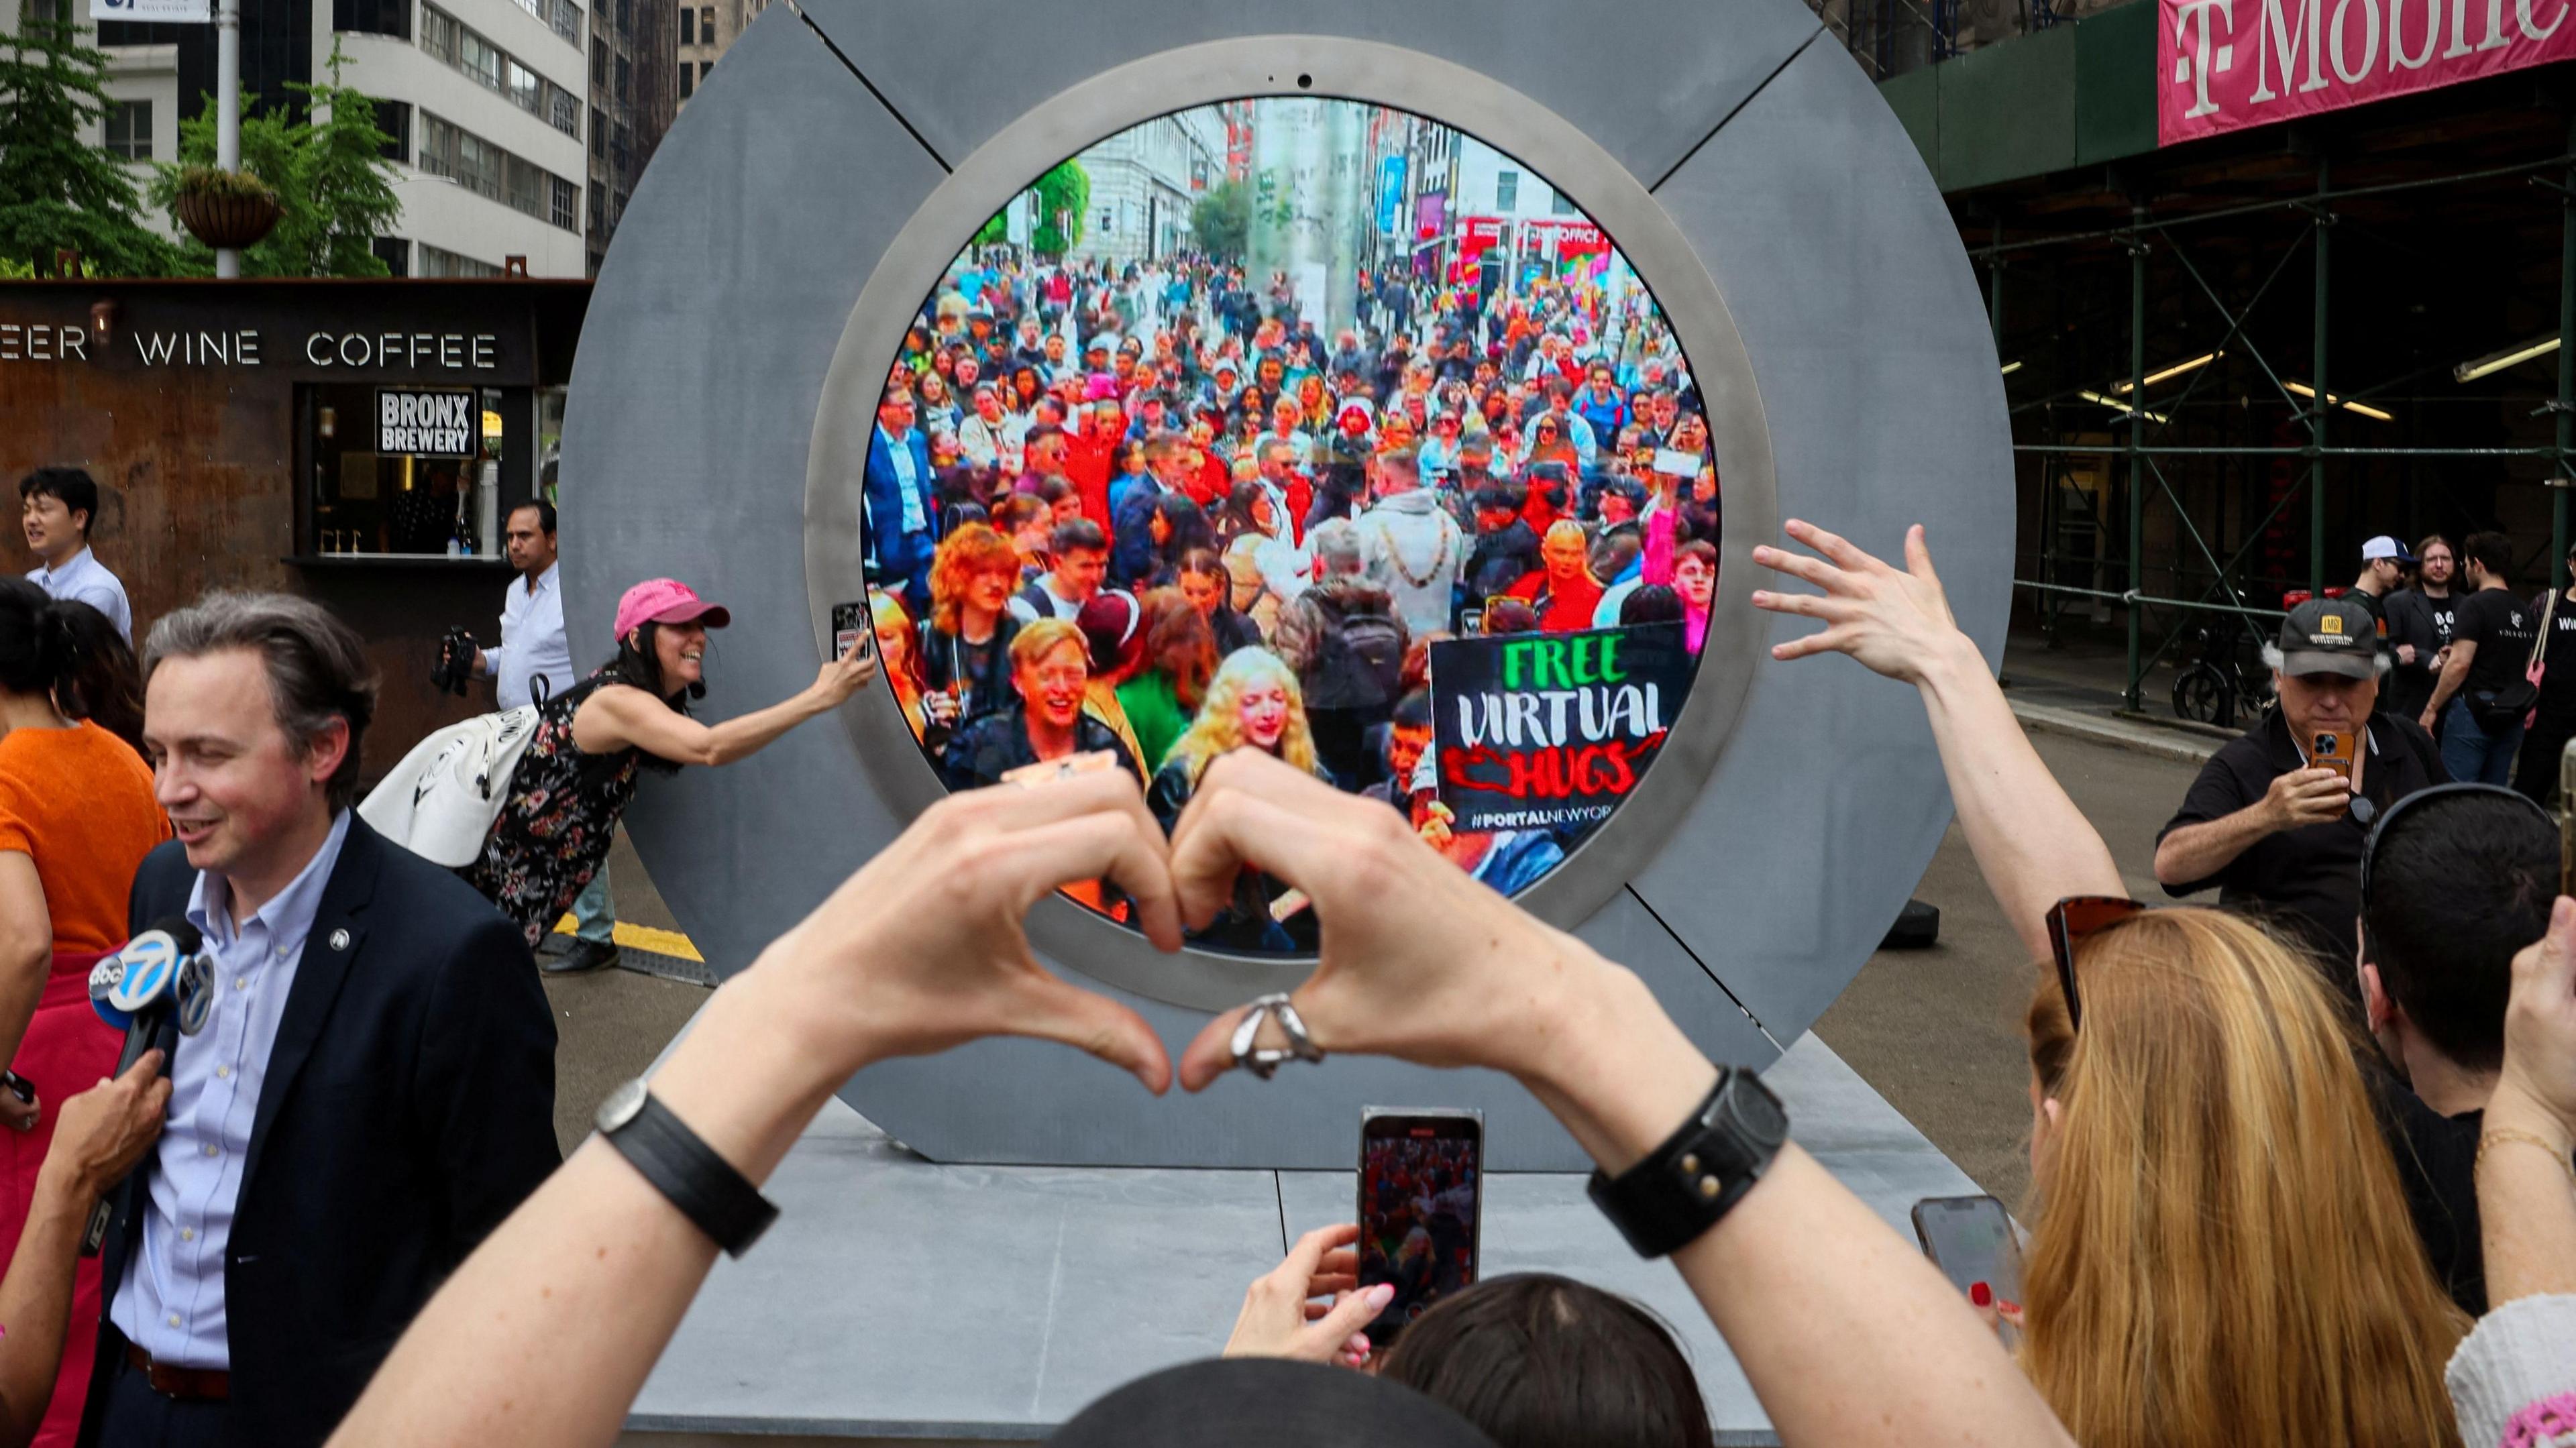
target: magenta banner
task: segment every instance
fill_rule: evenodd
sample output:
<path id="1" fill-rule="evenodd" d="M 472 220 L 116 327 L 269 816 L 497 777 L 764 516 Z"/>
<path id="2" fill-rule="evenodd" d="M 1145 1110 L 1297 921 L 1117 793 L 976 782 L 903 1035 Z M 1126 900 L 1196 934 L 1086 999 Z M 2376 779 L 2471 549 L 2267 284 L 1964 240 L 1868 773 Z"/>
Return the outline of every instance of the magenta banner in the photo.
<path id="1" fill-rule="evenodd" d="M 2576 24 L 2569 23 L 2570 0 L 2159 0 L 2159 143 L 2167 145 L 2576 57 Z"/>

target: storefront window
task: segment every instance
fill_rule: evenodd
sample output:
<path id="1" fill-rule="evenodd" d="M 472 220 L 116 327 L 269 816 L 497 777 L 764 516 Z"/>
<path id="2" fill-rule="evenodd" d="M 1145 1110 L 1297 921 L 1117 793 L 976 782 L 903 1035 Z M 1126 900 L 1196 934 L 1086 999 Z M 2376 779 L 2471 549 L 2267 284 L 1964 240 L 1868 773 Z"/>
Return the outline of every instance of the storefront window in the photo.
<path id="1" fill-rule="evenodd" d="M 363 555 L 484 557 L 497 550 L 497 511 L 508 393 L 505 389 L 357 384 L 300 387 L 309 428 L 308 455 L 311 461 L 311 553 L 326 556 Z M 517 390 L 518 405 L 525 408 L 528 393 Z"/>

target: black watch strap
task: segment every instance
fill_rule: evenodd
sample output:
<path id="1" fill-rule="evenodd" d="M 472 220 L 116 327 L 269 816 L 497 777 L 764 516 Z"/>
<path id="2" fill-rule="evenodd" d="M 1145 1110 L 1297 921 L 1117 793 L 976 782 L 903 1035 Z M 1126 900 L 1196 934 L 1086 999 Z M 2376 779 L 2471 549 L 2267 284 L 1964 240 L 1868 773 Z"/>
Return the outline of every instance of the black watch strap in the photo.
<path id="1" fill-rule="evenodd" d="M 1721 1219 L 1757 1183 L 1787 1139 L 1787 1116 L 1776 1096 L 1750 1071 L 1727 1066 L 1699 1108 L 1659 1147 L 1614 1179 L 1595 1169 L 1587 1193 L 1640 1256 L 1663 1257 L 1698 1238 Z"/>
<path id="2" fill-rule="evenodd" d="M 602 1105 L 595 1123 L 601 1133 L 646 1179 L 724 1251 L 737 1258 L 747 1251 L 777 1217 L 778 1210 L 738 1171 L 654 1096 L 641 1078 L 617 1088 Z"/>

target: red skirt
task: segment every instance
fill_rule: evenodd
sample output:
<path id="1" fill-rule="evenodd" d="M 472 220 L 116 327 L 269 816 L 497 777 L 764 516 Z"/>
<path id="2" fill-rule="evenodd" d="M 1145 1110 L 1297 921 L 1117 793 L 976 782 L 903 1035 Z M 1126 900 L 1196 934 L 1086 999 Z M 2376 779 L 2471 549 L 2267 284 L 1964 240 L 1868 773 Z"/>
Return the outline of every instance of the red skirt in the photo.
<path id="1" fill-rule="evenodd" d="M 37 1129 L 26 1134 L 0 1128 L 0 1260 L 13 1254 L 27 1222 L 38 1173 L 49 1148 L 60 1104 L 112 1073 L 121 1050 L 123 1035 L 98 1018 L 88 998 L 87 977 L 98 955 L 56 955 L 40 1002 L 10 1068 L 34 1084 L 42 1111 Z M 90 1380 L 102 1307 L 99 1258 L 89 1257 L 76 1263 L 67 1337 L 53 1395 L 35 1442 L 36 1448 L 73 1448 Z"/>

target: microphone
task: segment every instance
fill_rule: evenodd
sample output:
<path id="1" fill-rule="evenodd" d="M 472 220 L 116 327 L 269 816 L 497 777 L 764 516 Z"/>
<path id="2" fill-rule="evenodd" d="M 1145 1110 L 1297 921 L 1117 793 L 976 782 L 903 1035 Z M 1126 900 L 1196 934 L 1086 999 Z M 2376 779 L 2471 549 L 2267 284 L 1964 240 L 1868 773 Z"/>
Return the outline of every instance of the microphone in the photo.
<path id="1" fill-rule="evenodd" d="M 211 961 L 203 954 L 203 935 L 182 917 L 162 918 L 93 968 L 89 983 L 92 1005 L 104 1022 L 125 1029 L 126 1037 L 114 1075 L 121 1077 L 147 1050 L 159 1047 L 167 1059 L 180 1033 L 193 1035 L 204 1026 L 213 1001 Z M 95 1255 L 102 1245 L 112 1209 L 104 1196 L 95 1206 L 82 1245 L 82 1255 Z"/>

